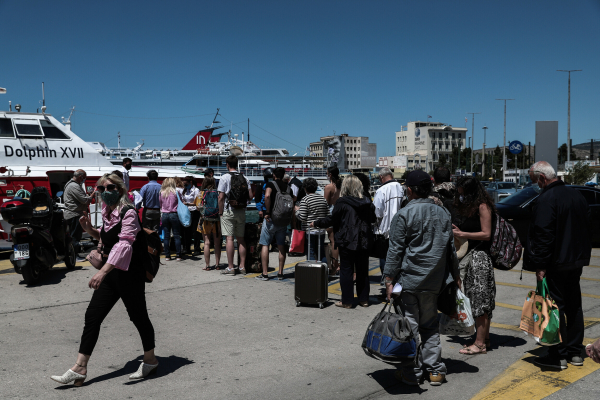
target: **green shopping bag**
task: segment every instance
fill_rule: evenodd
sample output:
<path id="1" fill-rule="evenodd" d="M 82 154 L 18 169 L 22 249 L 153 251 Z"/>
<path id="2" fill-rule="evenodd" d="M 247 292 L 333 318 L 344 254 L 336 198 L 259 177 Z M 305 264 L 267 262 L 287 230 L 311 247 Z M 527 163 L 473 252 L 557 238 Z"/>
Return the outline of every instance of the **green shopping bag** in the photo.
<path id="1" fill-rule="evenodd" d="M 549 291 L 545 277 L 543 280 L 538 282 L 536 292 L 538 299 L 544 299 L 541 303 L 541 309 L 538 308 L 541 314 L 541 320 L 539 324 L 535 324 L 534 329 L 534 337 L 541 345 L 554 345 L 560 343 L 561 341 L 559 329 L 560 325 L 559 311 L 554 300 L 552 300 L 549 294 Z M 538 302 L 536 302 L 536 306 L 538 306 Z"/>

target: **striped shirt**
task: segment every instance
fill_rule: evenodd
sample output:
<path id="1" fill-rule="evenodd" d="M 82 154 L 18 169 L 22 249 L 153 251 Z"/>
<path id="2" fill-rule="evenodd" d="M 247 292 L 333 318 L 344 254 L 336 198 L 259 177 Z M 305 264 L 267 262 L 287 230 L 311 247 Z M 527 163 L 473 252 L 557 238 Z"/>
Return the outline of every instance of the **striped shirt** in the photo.
<path id="1" fill-rule="evenodd" d="M 307 194 L 300 202 L 298 211 L 296 213 L 297 218 L 302 222 L 302 229 L 306 231 L 310 223 L 322 218 L 329 216 L 329 208 L 325 199 L 322 195 L 312 194 Z"/>

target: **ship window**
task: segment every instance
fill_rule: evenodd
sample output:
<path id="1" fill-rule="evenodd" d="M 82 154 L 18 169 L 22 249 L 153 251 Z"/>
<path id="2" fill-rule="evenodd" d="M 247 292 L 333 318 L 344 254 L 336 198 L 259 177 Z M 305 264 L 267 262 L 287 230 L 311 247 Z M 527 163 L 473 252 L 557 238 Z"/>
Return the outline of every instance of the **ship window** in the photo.
<path id="1" fill-rule="evenodd" d="M 0 118 L 0 137 L 5 138 L 14 138 L 14 133 L 12 124 L 10 119 L 6 118 Z"/>
<path id="2" fill-rule="evenodd" d="M 40 128 L 38 120 L 22 120 L 24 119 L 18 120 L 13 120 L 15 129 L 18 136 L 39 137 L 44 137 L 43 133 Z"/>
<path id="3" fill-rule="evenodd" d="M 61 139 L 66 140 L 70 139 L 67 135 L 63 133 L 60 129 L 51 124 L 49 121 L 45 120 L 40 120 L 40 124 L 41 124 L 44 135 L 47 139 Z"/>

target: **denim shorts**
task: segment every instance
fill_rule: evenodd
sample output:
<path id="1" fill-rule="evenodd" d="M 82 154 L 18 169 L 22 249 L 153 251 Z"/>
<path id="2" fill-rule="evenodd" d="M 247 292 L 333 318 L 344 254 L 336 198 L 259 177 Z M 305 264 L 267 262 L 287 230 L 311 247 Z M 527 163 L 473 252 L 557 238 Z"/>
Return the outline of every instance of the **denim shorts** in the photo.
<path id="1" fill-rule="evenodd" d="M 277 245 L 284 246 L 285 242 L 287 230 L 287 225 L 283 226 L 277 226 L 272 222 L 264 220 L 260 237 L 259 244 L 265 246 L 269 246 L 275 240 Z"/>

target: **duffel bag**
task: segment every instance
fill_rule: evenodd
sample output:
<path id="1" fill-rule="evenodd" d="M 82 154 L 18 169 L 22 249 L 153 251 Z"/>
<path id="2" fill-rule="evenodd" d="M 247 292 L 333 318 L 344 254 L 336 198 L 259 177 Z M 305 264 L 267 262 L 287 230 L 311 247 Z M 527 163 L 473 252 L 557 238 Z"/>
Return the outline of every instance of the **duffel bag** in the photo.
<path id="1" fill-rule="evenodd" d="M 363 340 L 362 347 L 367 355 L 378 360 L 393 364 L 399 364 L 414 360 L 418 353 L 416 342 L 408 321 L 401 313 L 391 311 L 394 299 L 389 304 L 385 304 L 382 310 L 371 322 L 368 326 Z M 393 311 L 398 311 L 395 306 Z"/>

